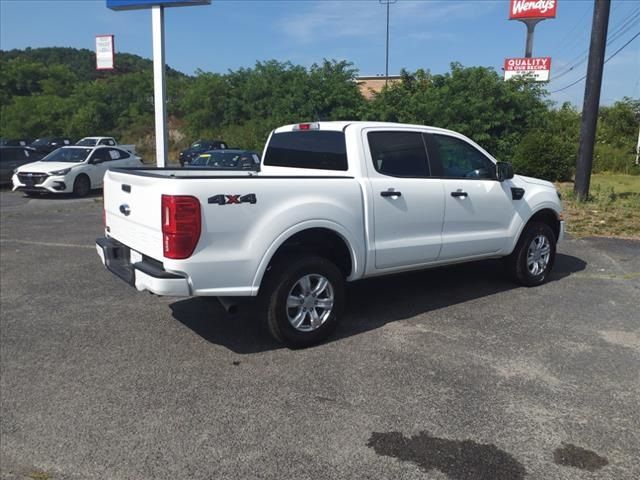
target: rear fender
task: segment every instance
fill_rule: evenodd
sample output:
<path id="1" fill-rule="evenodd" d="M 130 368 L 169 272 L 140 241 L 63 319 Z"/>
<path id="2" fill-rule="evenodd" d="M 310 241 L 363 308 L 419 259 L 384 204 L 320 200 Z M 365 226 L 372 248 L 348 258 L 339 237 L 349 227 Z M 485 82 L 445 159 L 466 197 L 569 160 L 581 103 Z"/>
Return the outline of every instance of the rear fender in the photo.
<path id="1" fill-rule="evenodd" d="M 265 273 L 273 257 L 280 247 L 291 237 L 303 231 L 315 228 L 323 228 L 334 232 L 340 236 L 346 244 L 349 250 L 353 267 L 352 271 L 347 280 L 353 280 L 362 276 L 364 268 L 364 253 L 357 251 L 354 247 L 357 243 L 350 233 L 343 227 L 336 223 L 325 220 L 318 219 L 314 220 L 309 220 L 290 227 L 281 233 L 262 256 L 262 258 L 255 275 L 252 285 L 252 291 L 257 292 L 260 286 Z"/>

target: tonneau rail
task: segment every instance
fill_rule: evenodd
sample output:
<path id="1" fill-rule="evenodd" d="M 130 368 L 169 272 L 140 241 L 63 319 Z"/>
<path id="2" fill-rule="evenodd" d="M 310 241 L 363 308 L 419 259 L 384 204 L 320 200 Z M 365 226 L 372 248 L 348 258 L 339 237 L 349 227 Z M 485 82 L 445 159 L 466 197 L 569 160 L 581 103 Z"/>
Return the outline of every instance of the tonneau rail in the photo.
<path id="1" fill-rule="evenodd" d="M 159 167 L 132 167 L 130 168 L 113 168 L 109 170 L 110 172 L 127 174 L 141 176 L 161 178 L 182 179 L 227 179 L 231 178 L 236 179 L 333 179 L 354 179 L 354 176 L 335 175 L 259 175 L 254 172 L 250 172 L 235 170 L 216 170 L 217 173 L 222 171 L 232 173 L 232 175 L 206 175 L 192 174 L 198 172 L 207 172 L 213 170 L 204 168 L 203 169 L 193 168 L 185 169 L 181 168 Z M 168 174 L 166 172 L 176 172 L 183 175 Z"/>

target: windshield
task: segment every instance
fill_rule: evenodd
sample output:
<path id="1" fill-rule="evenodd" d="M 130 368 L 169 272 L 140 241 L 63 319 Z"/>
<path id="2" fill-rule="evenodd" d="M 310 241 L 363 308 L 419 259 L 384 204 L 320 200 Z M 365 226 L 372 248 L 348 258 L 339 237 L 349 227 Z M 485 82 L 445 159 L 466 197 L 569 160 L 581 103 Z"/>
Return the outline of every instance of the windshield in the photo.
<path id="1" fill-rule="evenodd" d="M 206 148 L 207 144 L 206 142 L 202 140 L 198 140 L 191 145 L 190 148 L 195 149 L 201 149 Z"/>
<path id="2" fill-rule="evenodd" d="M 222 169 L 229 168 L 236 168 L 240 159 L 246 157 L 250 158 L 250 155 L 246 155 L 236 152 L 209 152 L 211 153 L 200 154 L 195 160 L 191 162 L 191 166 L 197 166 Z"/>
<path id="3" fill-rule="evenodd" d="M 76 145 L 83 146 L 95 146 L 97 143 L 97 139 L 93 138 L 86 138 L 77 142 Z"/>
<path id="4" fill-rule="evenodd" d="M 48 138 L 38 138 L 40 139 L 36 139 L 32 144 L 33 145 L 45 145 L 49 143 L 50 139 Z"/>
<path id="5" fill-rule="evenodd" d="M 51 153 L 42 159 L 42 161 L 51 162 L 57 162 L 80 163 L 84 162 L 89 156 L 93 149 L 91 148 L 60 148 Z"/>

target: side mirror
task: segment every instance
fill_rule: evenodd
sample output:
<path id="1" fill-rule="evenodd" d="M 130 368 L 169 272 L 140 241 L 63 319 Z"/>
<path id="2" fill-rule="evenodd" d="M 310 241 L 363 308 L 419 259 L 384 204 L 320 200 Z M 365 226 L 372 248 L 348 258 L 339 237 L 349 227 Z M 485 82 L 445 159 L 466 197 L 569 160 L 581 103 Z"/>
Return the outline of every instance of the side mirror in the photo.
<path id="1" fill-rule="evenodd" d="M 496 167 L 496 176 L 498 181 L 502 182 L 502 181 L 510 179 L 514 177 L 513 167 L 510 163 L 506 162 L 497 162 Z"/>
<path id="2" fill-rule="evenodd" d="M 104 162 L 104 160 L 100 158 L 95 158 L 91 160 L 91 163 L 95 165 L 100 164 Z"/>

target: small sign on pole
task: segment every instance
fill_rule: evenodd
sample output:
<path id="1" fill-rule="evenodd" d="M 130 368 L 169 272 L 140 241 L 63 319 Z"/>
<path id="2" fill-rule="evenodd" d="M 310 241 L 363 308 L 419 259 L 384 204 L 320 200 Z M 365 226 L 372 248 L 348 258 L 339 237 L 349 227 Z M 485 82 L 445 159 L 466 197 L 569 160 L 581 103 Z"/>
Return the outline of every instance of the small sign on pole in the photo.
<path id="1" fill-rule="evenodd" d="M 98 35 L 96 38 L 96 70 L 110 70 L 114 69 L 114 59 L 115 55 L 114 42 L 114 35 Z"/>
<path id="2" fill-rule="evenodd" d="M 535 81 L 544 82 L 549 81 L 550 77 L 551 61 L 551 57 L 545 57 L 529 58 L 526 57 L 522 58 L 506 58 L 504 62 L 504 80 L 508 80 L 515 77 L 526 76 L 531 76 Z"/>

